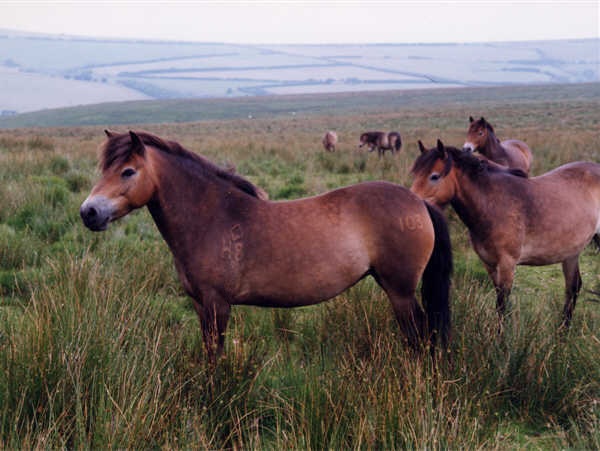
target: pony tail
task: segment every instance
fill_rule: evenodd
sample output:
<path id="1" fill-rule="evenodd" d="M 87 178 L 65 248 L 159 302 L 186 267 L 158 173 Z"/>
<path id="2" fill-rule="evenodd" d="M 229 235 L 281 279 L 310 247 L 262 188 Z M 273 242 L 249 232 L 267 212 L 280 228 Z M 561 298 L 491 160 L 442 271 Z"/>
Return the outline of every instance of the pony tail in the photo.
<path id="1" fill-rule="evenodd" d="M 444 349 L 448 346 L 451 330 L 450 297 L 450 279 L 453 269 L 452 251 L 448 225 L 442 213 L 435 207 L 425 202 L 429 214 L 433 224 L 435 234 L 434 249 L 423 274 L 421 289 L 422 302 L 428 318 L 428 326 L 431 333 L 431 341 L 434 346 L 438 336 Z"/>
<path id="2" fill-rule="evenodd" d="M 397 136 L 397 139 L 395 143 L 395 149 L 396 151 L 400 151 L 402 144 L 401 137 L 399 133 Z"/>
<path id="3" fill-rule="evenodd" d="M 593 236 L 593 240 L 598 250 L 600 250 L 600 234 L 596 234 Z"/>

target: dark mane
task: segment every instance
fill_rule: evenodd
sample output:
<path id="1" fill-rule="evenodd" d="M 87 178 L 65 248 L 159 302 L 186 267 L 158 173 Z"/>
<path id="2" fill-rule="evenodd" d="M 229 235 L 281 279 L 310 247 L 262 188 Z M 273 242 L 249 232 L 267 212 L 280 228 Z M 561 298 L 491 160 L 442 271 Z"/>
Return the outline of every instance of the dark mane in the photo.
<path id="1" fill-rule="evenodd" d="M 425 172 L 430 172 L 435 162 L 443 157 L 438 153 L 437 147 L 426 151 L 422 152 L 416 160 L 413 165 L 410 172 L 413 174 L 417 174 Z M 452 162 L 449 158 L 445 160 L 444 172 L 440 175 L 444 176 L 447 175 L 451 168 Z"/>
<path id="2" fill-rule="evenodd" d="M 488 131 L 494 134 L 495 134 L 495 132 L 493 126 L 483 118 L 481 118 L 478 122 L 479 124 L 484 126 Z"/>
<path id="3" fill-rule="evenodd" d="M 238 189 L 254 197 L 259 197 L 256 187 L 249 181 L 230 170 L 224 169 L 211 162 L 207 159 L 182 147 L 179 143 L 172 141 L 164 140 L 152 134 L 140 131 L 136 133 L 145 145 L 153 147 L 163 152 L 189 160 L 197 163 L 204 173 L 213 175 L 220 179 L 230 182 Z M 101 149 L 101 154 L 99 164 L 100 169 L 104 171 L 116 164 L 123 164 L 130 158 L 132 144 L 129 132 L 122 134 L 114 134 L 109 137 Z"/>
<path id="4" fill-rule="evenodd" d="M 492 173 L 504 173 L 519 177 L 527 178 L 527 174 L 519 169 L 506 169 L 494 164 L 490 164 L 488 160 L 476 157 L 472 152 L 466 151 L 452 147 L 444 147 L 446 157 L 444 170 L 441 176 L 447 175 L 453 164 L 472 179 L 477 179 L 485 175 Z M 438 149 L 434 148 L 426 152 L 421 153 L 415 162 L 410 172 L 416 174 L 424 172 L 430 172 L 435 162 L 439 159 L 443 158 Z"/>
<path id="5" fill-rule="evenodd" d="M 482 116 L 479 120 L 475 120 L 471 117 L 470 116 L 470 121 L 469 132 L 473 132 L 477 130 L 478 127 L 484 127 L 490 132 L 495 134 L 495 132 L 493 126 L 483 117 Z"/>

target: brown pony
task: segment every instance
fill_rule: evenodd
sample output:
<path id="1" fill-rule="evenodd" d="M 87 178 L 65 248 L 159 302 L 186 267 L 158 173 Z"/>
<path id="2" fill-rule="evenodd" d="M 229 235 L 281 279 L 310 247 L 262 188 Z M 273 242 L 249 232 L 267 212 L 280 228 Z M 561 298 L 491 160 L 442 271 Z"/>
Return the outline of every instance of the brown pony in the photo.
<path id="1" fill-rule="evenodd" d="M 490 160 L 500 165 L 505 166 L 511 169 L 520 169 L 528 176 L 533 158 L 530 148 L 523 141 L 512 139 L 500 142 L 496 136 L 492 125 L 486 121 L 483 117 L 476 121 L 471 117 L 469 117 L 470 125 L 467 134 L 466 141 L 463 146 L 463 150 L 473 151 L 477 151 Z"/>
<path id="2" fill-rule="evenodd" d="M 231 306 L 237 304 L 276 307 L 290 307 L 310 305 L 332 298 L 368 275 L 372 275 L 388 295 L 397 319 L 410 344 L 418 348 L 419 341 L 438 335 L 445 346 L 450 327 L 449 286 L 452 258 L 447 226 L 442 214 L 403 187 L 385 182 L 367 182 L 335 190 L 319 196 L 291 201 L 272 202 L 258 198 L 256 187 L 244 178 L 220 168 L 203 157 L 189 151 L 178 144 L 144 132 L 115 133 L 106 131 L 108 138 L 104 145 L 100 162 L 102 176 L 79 210 L 85 225 L 93 231 L 105 230 L 109 223 L 145 205 L 172 252 L 181 283 L 193 300 L 200 322 L 206 348 L 211 362 L 222 350 Z M 415 297 L 415 290 L 421 277 L 424 312 Z"/>
<path id="3" fill-rule="evenodd" d="M 358 147 L 361 148 L 366 145 L 369 152 L 377 150 L 379 158 L 384 154 L 385 150 L 390 150 L 392 154 L 400 151 L 402 143 L 400 134 L 397 132 L 391 132 L 387 133 L 378 131 L 372 131 L 361 134 Z"/>
<path id="4" fill-rule="evenodd" d="M 528 179 L 521 171 L 501 168 L 462 150 L 445 146 L 438 140 L 437 147 L 427 150 L 419 140 L 421 152 L 412 169 L 414 180 L 411 190 L 425 200 L 443 207 L 450 204 L 467 227 L 474 247 L 492 279 L 497 292 L 497 309 L 501 320 L 512 285 L 516 265 L 544 265 L 562 263 L 566 286 L 566 296 L 563 314 L 563 325 L 568 328 L 582 283 L 578 262 L 579 255 L 587 244 L 600 233 L 600 164 L 589 162 L 569 163 L 540 176 Z"/>
<path id="5" fill-rule="evenodd" d="M 327 131 L 323 137 L 322 142 L 325 150 L 330 152 L 334 152 L 335 151 L 335 147 L 338 141 L 338 137 L 335 131 Z"/>

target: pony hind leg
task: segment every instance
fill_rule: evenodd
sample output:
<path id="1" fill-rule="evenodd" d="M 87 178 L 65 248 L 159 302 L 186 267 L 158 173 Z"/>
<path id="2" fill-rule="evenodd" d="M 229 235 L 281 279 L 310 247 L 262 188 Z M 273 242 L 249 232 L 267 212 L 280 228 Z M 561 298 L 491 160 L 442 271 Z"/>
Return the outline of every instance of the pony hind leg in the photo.
<path id="1" fill-rule="evenodd" d="M 388 290 L 386 290 L 398 323 L 401 330 L 404 335 L 409 346 L 415 351 L 419 351 L 421 347 L 425 343 L 427 335 L 426 328 L 427 323 L 426 316 L 424 312 L 413 293 L 412 295 L 404 295 Z"/>
<path id="2" fill-rule="evenodd" d="M 563 261 L 562 268 L 565 279 L 565 302 L 563 310 L 563 321 L 561 327 L 568 329 L 570 324 L 577 299 L 582 286 L 582 281 L 579 268 L 579 255 Z"/>
<path id="3" fill-rule="evenodd" d="M 425 340 L 427 324 L 426 316 L 415 296 L 416 284 L 406 283 L 394 283 L 392 278 L 384 278 L 372 271 L 372 274 L 377 282 L 385 291 L 389 299 L 397 321 L 401 331 L 405 337 L 408 345 L 415 351 L 419 351 Z"/>

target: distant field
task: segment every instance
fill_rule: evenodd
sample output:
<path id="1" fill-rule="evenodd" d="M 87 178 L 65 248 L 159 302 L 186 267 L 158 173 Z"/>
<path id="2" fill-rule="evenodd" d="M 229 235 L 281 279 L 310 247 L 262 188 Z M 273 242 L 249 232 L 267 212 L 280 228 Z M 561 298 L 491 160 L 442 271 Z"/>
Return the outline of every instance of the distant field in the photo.
<path id="1" fill-rule="evenodd" d="M 351 92 L 378 90 L 527 84 L 600 82 L 599 64 L 600 44 L 599 39 L 497 43 L 449 44 L 291 45 L 245 45 L 210 43 L 115 40 L 39 35 L 0 30 L 0 67 L 12 70 L 10 76 L 0 69 L 0 84 L 20 82 L 14 89 L 4 90 L 0 96 L 0 112 L 26 112 L 48 108 L 74 105 L 73 97 L 83 105 L 95 103 L 98 97 L 108 101 L 122 101 L 137 98 L 165 99 L 308 93 Z M 51 77 L 55 84 L 42 84 L 40 79 L 48 81 Z"/>
<path id="2" fill-rule="evenodd" d="M 67 80 L 62 77 L 35 73 L 20 73 L 15 69 L 0 66 L 0 83 L 3 87 L 0 91 L 0 111 L 31 111 L 69 106 L 76 106 L 84 104 L 92 104 L 115 100 L 123 101 L 149 99 L 147 95 L 120 84 L 98 83 L 80 80 Z M 16 91 L 20 94 L 15 96 Z"/>

